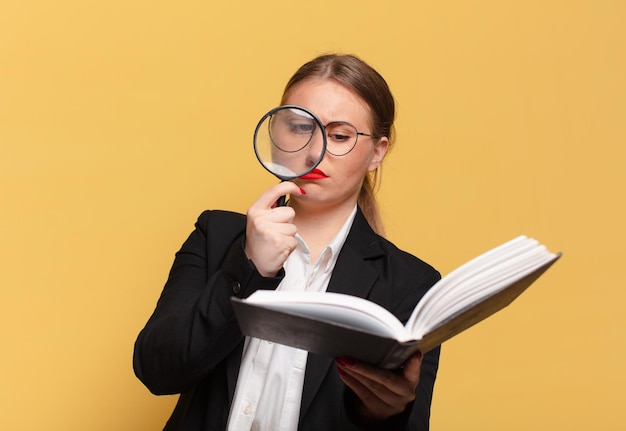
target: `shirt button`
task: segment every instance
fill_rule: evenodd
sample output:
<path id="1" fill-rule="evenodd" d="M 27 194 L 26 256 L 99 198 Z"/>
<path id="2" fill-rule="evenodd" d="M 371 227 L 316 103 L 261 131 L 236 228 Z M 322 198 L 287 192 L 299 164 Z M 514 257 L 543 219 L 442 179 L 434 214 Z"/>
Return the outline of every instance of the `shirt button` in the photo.
<path id="1" fill-rule="evenodd" d="M 232 290 L 234 294 L 239 294 L 241 290 L 241 286 L 239 282 L 235 280 L 234 279 L 231 283 Z"/>
<path id="2" fill-rule="evenodd" d="M 243 411 L 244 414 L 246 415 L 250 415 L 252 412 L 252 407 L 250 405 L 246 405 Z"/>

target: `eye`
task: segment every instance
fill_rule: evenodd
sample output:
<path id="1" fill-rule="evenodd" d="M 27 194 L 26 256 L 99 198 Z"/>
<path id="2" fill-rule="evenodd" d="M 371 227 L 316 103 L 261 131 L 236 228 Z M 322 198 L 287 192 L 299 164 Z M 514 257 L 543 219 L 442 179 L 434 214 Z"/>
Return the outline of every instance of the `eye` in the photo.
<path id="1" fill-rule="evenodd" d="M 342 143 L 343 142 L 349 141 L 351 138 L 351 136 L 339 133 L 329 133 L 329 138 L 336 142 Z"/>
<path id="2" fill-rule="evenodd" d="M 315 128 L 315 125 L 310 123 L 295 123 L 293 122 L 289 124 L 289 129 L 292 133 L 299 134 L 312 134 Z"/>
<path id="3" fill-rule="evenodd" d="M 347 123 L 340 123 L 332 123 L 327 126 L 327 134 L 330 140 L 337 143 L 342 143 L 351 142 L 356 136 L 356 129 L 351 125 Z"/>

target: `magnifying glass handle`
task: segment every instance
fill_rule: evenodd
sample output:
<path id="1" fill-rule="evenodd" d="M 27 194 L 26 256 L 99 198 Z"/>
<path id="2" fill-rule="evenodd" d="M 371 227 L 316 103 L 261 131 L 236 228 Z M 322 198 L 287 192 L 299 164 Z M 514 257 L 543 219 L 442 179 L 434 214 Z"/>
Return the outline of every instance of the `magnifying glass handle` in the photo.
<path id="1" fill-rule="evenodd" d="M 285 206 L 287 201 L 286 196 L 287 195 L 281 195 L 276 202 L 276 206 L 279 207 Z M 286 180 L 281 180 L 281 183 L 285 181 Z"/>

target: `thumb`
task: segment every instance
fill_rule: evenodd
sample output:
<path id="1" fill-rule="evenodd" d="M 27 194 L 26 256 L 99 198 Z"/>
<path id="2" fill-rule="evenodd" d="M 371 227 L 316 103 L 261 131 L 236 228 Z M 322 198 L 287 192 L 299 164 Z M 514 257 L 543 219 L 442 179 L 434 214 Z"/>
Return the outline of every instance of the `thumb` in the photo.
<path id="1" fill-rule="evenodd" d="M 406 379 L 416 384 L 419 383 L 419 380 L 423 355 L 419 350 L 407 360 L 404 365 L 403 370 L 403 374 Z"/>

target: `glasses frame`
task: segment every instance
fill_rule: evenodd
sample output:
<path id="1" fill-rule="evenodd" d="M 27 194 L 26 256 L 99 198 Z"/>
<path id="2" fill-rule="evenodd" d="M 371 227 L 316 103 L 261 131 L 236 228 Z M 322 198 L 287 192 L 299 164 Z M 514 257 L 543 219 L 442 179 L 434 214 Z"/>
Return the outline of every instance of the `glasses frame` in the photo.
<path id="1" fill-rule="evenodd" d="M 346 152 L 339 154 L 334 153 L 330 151 L 327 144 L 326 148 L 326 152 L 336 157 L 341 157 L 346 155 L 350 153 L 357 145 L 359 136 L 364 136 L 376 139 L 378 139 L 378 137 L 372 134 L 367 133 L 358 131 L 357 127 L 349 122 L 345 121 L 332 121 L 323 126 L 323 130 L 327 141 L 331 139 L 327 132 L 327 127 L 336 124 L 347 125 L 353 128 L 356 132 L 356 136 L 353 145 Z"/>

